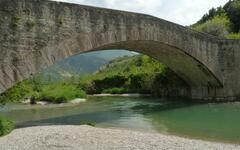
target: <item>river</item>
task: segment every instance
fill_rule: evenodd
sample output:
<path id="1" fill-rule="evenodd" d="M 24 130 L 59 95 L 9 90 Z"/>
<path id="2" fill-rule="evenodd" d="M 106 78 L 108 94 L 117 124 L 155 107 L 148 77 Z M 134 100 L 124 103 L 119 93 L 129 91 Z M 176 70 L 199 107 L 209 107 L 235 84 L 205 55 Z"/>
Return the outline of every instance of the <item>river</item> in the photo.
<path id="1" fill-rule="evenodd" d="M 20 104 L 8 104 L 5 106 L 0 108 L 0 115 L 14 120 L 18 128 L 41 125 L 78 125 L 82 122 L 95 122 L 97 127 L 110 128 L 124 128 L 134 130 L 140 130 L 146 132 L 157 132 L 165 134 L 171 134 L 191 138 L 201 139 L 224 142 L 240 143 L 240 102 L 224 103 L 218 103 L 196 104 L 185 101 L 180 99 L 176 100 L 148 98 L 131 97 L 89 97 L 88 101 L 78 104 L 71 104 L 49 105 L 44 106 L 34 105 L 35 106 Z"/>

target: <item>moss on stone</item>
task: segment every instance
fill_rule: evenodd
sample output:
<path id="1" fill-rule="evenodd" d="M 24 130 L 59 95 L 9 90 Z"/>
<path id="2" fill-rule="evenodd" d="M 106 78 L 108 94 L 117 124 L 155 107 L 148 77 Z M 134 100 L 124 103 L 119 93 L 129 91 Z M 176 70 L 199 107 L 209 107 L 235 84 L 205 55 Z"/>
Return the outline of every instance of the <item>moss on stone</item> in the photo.
<path id="1" fill-rule="evenodd" d="M 21 19 L 22 18 L 18 16 L 14 16 L 14 18 L 13 16 L 10 24 L 11 28 L 15 28 L 14 29 L 18 27 L 19 25 L 19 23 Z"/>
<path id="2" fill-rule="evenodd" d="M 35 23 L 34 21 L 30 19 L 28 20 L 27 20 L 26 24 L 28 29 L 30 30 L 31 29 L 36 25 L 36 21 Z"/>

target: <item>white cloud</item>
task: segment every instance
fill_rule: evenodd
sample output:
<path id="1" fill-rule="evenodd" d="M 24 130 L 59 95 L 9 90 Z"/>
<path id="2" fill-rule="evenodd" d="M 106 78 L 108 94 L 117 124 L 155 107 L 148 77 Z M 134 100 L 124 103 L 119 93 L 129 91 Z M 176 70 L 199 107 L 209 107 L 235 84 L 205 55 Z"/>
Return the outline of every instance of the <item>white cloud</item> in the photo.
<path id="1" fill-rule="evenodd" d="M 73 3 L 103 7 L 114 9 L 129 11 L 149 14 L 180 24 L 185 25 L 189 25 L 194 23 L 200 19 L 206 12 L 213 7 L 217 7 L 221 5 L 223 5 L 229 0 L 55 0 L 57 1 L 61 1 Z"/>

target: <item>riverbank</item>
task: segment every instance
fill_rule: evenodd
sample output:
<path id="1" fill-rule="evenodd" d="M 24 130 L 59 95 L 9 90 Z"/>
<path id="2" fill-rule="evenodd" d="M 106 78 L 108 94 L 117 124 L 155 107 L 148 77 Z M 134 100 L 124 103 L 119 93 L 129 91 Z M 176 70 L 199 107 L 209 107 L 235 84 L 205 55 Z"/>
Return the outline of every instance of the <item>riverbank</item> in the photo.
<path id="1" fill-rule="evenodd" d="M 149 94 L 140 94 L 136 93 L 132 94 L 133 93 L 128 94 L 130 93 L 127 93 L 123 94 L 97 94 L 89 95 L 87 96 L 100 97 L 150 97 L 153 95 Z M 76 98 L 72 100 L 70 100 L 66 102 L 58 103 L 61 104 L 68 104 L 66 103 L 74 104 L 78 104 L 84 102 L 88 101 L 87 100 L 86 98 Z M 52 102 L 46 101 L 36 101 L 36 104 L 38 105 L 42 105 L 57 104 Z M 31 104 L 31 100 L 29 99 L 25 100 L 24 100 L 20 103 L 25 104 Z"/>
<path id="2" fill-rule="evenodd" d="M 101 94 L 96 94 L 90 95 L 88 96 L 102 97 L 149 97 L 153 95 L 150 94 L 142 94 L 136 93 L 132 94 L 132 93 L 118 94 L 110 94 L 105 93 Z"/>
<path id="3" fill-rule="evenodd" d="M 84 102 L 86 102 L 87 99 L 83 98 L 76 98 L 72 100 L 70 100 L 66 102 L 58 103 L 61 104 L 78 104 Z M 57 104 L 52 102 L 46 101 L 36 101 L 36 104 L 39 105 L 44 105 L 55 104 Z M 31 104 L 31 100 L 29 99 L 23 101 L 20 103 L 25 104 Z"/>
<path id="4" fill-rule="evenodd" d="M 181 149 L 187 150 L 218 149 L 224 150 L 225 149 L 240 149 L 240 145 L 227 144 L 204 141 L 198 140 L 194 140 L 178 137 L 167 135 L 151 133 L 146 133 L 135 131 L 126 130 L 118 129 L 109 129 L 97 128 L 89 126 L 84 125 L 82 126 L 49 126 L 35 127 L 16 129 L 10 134 L 4 137 L 0 138 L 0 149 L 7 149 L 16 150 L 20 149 L 29 150 L 35 149 L 48 150 L 62 149 L 67 150 L 86 150 L 84 149 L 93 150 L 101 149 L 104 150 L 109 150 L 116 149 L 118 150 L 149 149 L 153 150 L 166 149 L 176 150 Z"/>

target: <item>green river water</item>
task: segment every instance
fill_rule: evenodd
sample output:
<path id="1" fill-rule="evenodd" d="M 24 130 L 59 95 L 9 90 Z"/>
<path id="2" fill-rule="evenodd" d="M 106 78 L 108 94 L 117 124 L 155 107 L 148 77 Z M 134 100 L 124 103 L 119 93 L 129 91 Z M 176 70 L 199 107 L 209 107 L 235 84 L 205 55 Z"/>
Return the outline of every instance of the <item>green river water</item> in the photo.
<path id="1" fill-rule="evenodd" d="M 19 104 L 9 104 L 0 108 L 0 115 L 14 120 L 18 128 L 31 126 L 44 125 L 78 125 L 82 122 L 95 122 L 97 127 L 118 128 L 124 128 L 134 130 L 140 130 L 146 132 L 157 132 L 167 134 L 172 134 L 180 136 L 201 139 L 225 142 L 240 143 L 240 102 L 226 103 L 221 103 L 195 104 L 181 100 L 157 99 L 152 98 L 116 97 L 89 97 L 88 101 L 78 104 L 63 104 L 57 105 L 35 106 Z"/>

